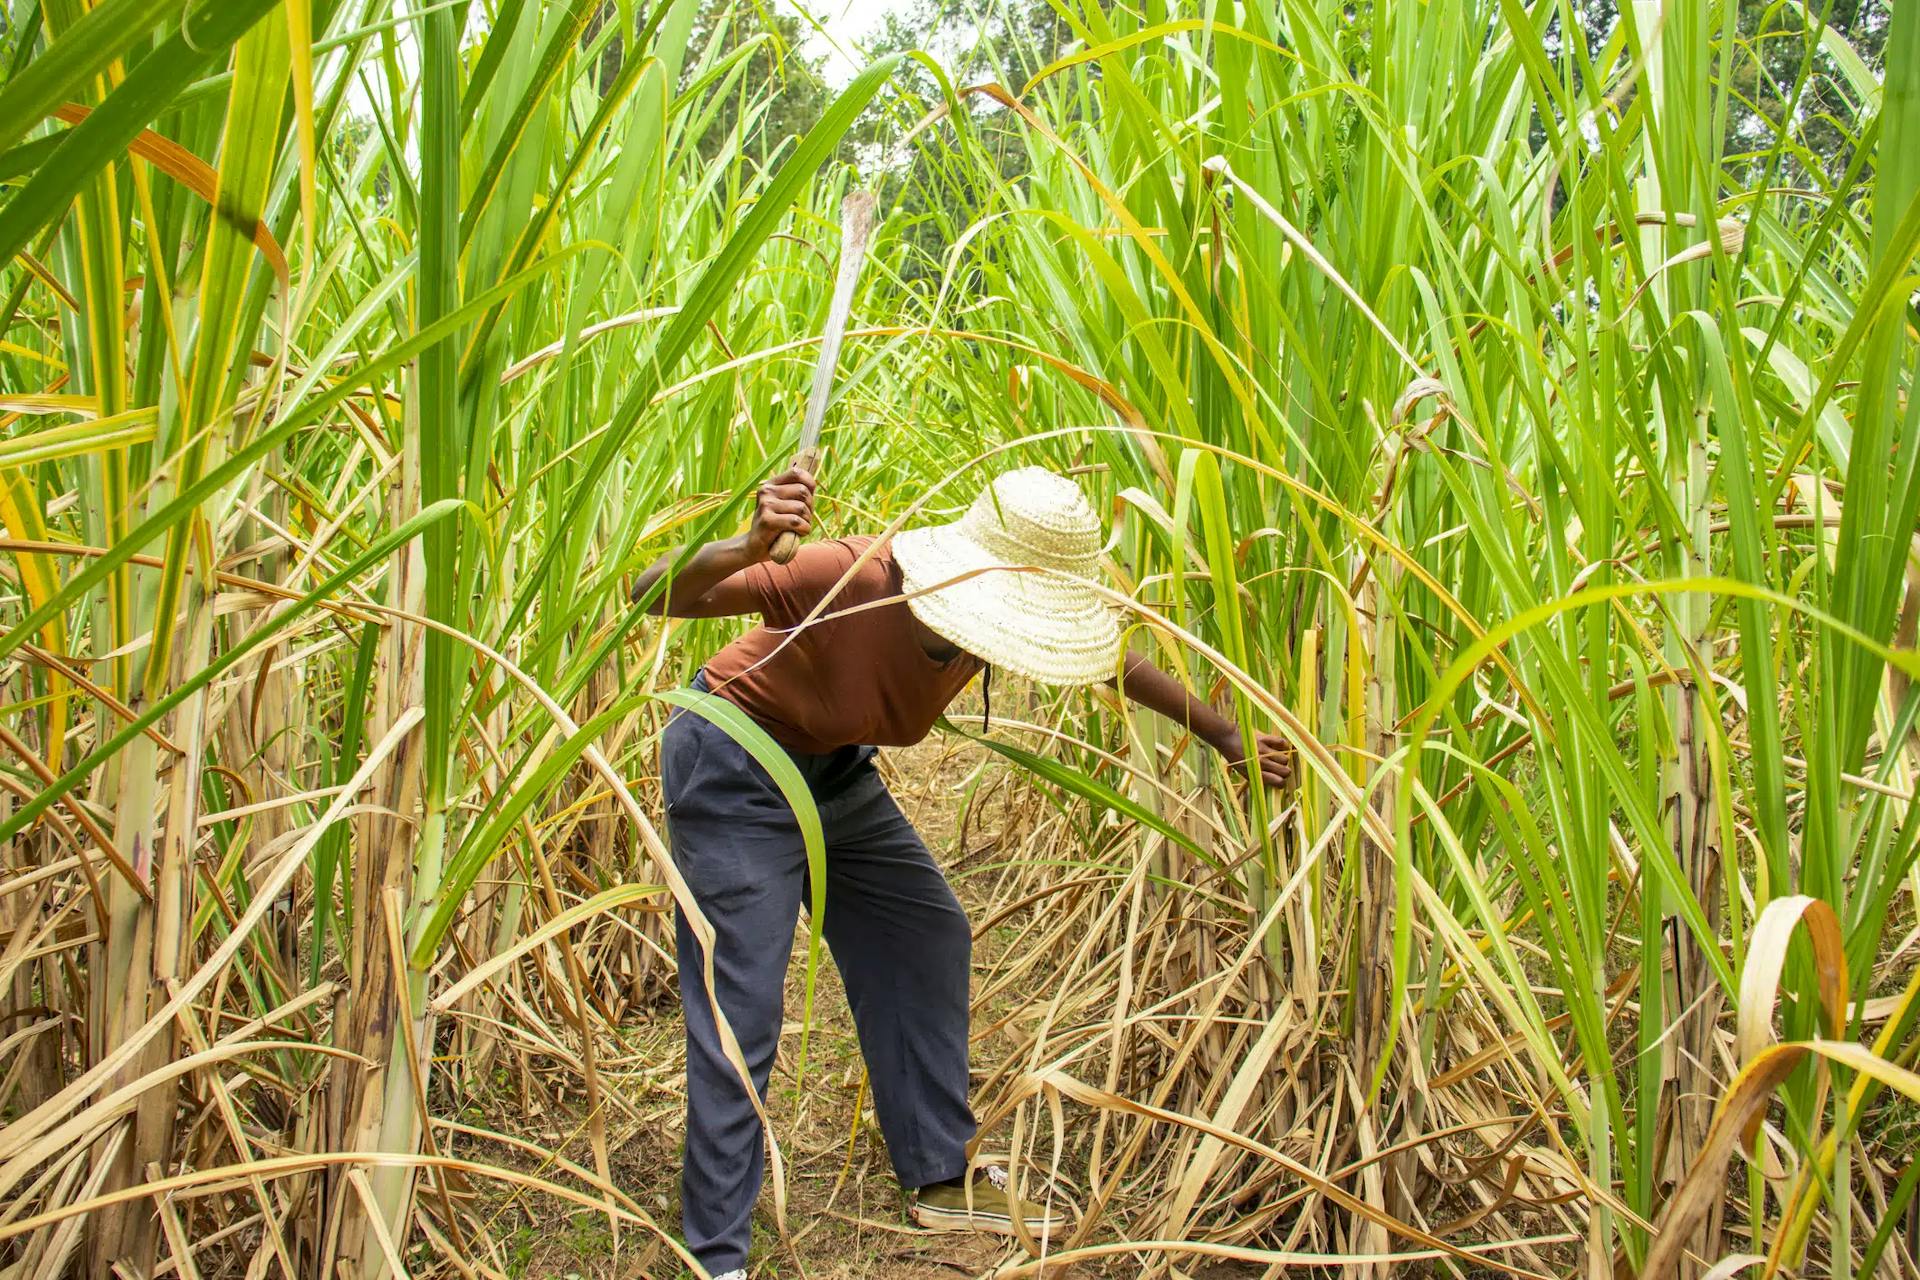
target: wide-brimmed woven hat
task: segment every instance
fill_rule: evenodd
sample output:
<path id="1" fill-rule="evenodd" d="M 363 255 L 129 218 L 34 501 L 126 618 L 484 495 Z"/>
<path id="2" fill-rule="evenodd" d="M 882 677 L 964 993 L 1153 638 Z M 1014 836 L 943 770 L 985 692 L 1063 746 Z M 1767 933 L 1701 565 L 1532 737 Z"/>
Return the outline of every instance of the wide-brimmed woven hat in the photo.
<path id="1" fill-rule="evenodd" d="M 982 491 L 959 521 L 900 532 L 891 544 L 908 593 L 937 590 L 910 598 L 909 607 L 926 626 L 987 663 L 1050 684 L 1087 685 L 1116 676 L 1121 636 L 1118 615 L 1091 585 L 1098 572 L 1102 524 L 1076 483 L 1044 468 L 1031 467 L 1003 473 Z M 969 572 L 975 575 L 948 586 L 939 585 Z"/>

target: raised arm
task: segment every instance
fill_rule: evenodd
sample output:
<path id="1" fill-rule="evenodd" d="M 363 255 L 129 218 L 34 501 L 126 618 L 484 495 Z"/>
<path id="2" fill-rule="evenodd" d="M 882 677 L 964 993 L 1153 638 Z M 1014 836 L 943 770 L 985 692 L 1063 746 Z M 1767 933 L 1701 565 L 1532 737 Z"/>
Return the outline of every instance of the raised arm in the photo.
<path id="1" fill-rule="evenodd" d="M 767 559 L 773 542 L 787 530 L 803 537 L 810 531 L 816 482 L 810 473 L 792 468 L 759 488 L 754 516 L 747 533 L 702 545 L 688 558 L 661 593 L 648 606 L 649 614 L 685 618 L 719 617 L 755 612 L 755 601 L 742 576 L 744 570 Z M 681 551 L 677 548 L 662 555 L 638 577 L 629 598 L 639 601 L 669 570 Z"/>
<path id="2" fill-rule="evenodd" d="M 1139 653 L 1129 651 L 1121 678 L 1108 682 L 1130 700 L 1181 725 L 1221 754 L 1229 764 L 1250 774 L 1240 732 L 1236 724 Z M 1278 733 L 1258 732 L 1254 736 L 1261 780 L 1270 786 L 1285 786 L 1292 774 L 1291 751 Z"/>

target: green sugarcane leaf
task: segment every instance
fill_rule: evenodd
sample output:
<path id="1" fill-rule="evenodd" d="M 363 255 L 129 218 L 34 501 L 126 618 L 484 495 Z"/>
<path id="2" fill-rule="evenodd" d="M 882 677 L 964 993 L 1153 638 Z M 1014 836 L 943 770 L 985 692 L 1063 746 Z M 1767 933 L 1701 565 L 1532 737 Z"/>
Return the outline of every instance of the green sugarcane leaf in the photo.
<path id="1" fill-rule="evenodd" d="M 1139 823 L 1158 833 L 1217 867 L 1219 863 L 1211 852 L 1157 813 L 1090 775 L 1061 762 L 992 738 L 970 734 L 942 716 L 938 724 L 945 730 L 978 743 L 1019 765 L 1029 773 L 1111 812 Z"/>
<path id="2" fill-rule="evenodd" d="M 521 39 L 519 24 L 526 10 L 526 0 L 506 0 L 495 13 L 479 58 L 474 65 L 462 98 L 460 116 L 462 136 L 469 133 L 505 58 L 517 39 Z"/>
<path id="3" fill-rule="evenodd" d="M 7 182 L 31 173 L 51 158 L 65 140 L 66 129 L 62 128 L 54 133 L 22 143 L 0 155 L 0 182 Z"/>
<path id="4" fill-rule="evenodd" d="M 58 425 L 0 440 L 0 471 L 12 470 L 69 457 L 87 456 L 151 441 L 154 436 L 158 410 L 149 407 L 132 409 L 111 416 Z"/>
<path id="5" fill-rule="evenodd" d="M 47 227 L 62 218 L 75 195 L 103 167 L 122 158 L 135 137 L 170 106 L 178 91 L 220 58 L 263 16 L 274 9 L 278 0 L 218 0 L 195 11 L 185 29 L 141 61 L 87 118 L 64 134 L 62 145 L 0 211 L 0 262 L 10 262 Z"/>
<path id="6" fill-rule="evenodd" d="M 810 880 L 809 939 L 805 970 L 801 1047 L 796 1072 L 798 1085 L 804 1082 L 826 902 L 826 850 L 820 817 L 807 782 L 785 750 L 737 706 L 716 695 L 688 688 L 661 691 L 656 698 L 706 719 L 727 734 L 766 770 L 793 811 L 805 848 Z"/>
<path id="7" fill-rule="evenodd" d="M 9 149 L 59 105 L 86 97 L 87 86 L 114 62 L 145 41 L 164 20 L 177 19 L 183 10 L 179 0 L 105 0 L 89 11 L 0 88 L 0 153 Z M 218 8 L 225 0 L 216 0 L 202 9 Z"/>
<path id="8" fill-rule="evenodd" d="M 292 59 L 288 25 L 278 21 L 255 24 L 237 43 L 233 86 L 220 149 L 215 205 L 220 215 L 209 220 L 199 293 L 198 322 L 187 394 L 181 405 L 179 483 L 189 486 L 201 476 L 209 456 L 225 452 L 231 432 L 229 389 L 233 384 L 231 373 L 246 344 L 242 321 L 247 305 L 248 281 L 256 266 L 256 248 L 249 230 L 261 220 L 280 147 L 280 118 Z M 170 530 L 154 613 L 159 618 L 172 618 L 177 611 L 198 514 Z M 173 629 L 158 628 L 150 644 L 145 682 L 149 698 L 166 684 L 173 653 Z"/>
<path id="9" fill-rule="evenodd" d="M 582 134 L 555 185 L 562 190 L 570 190 L 628 96 L 648 70 L 659 68 L 653 60 L 635 59 L 624 65 Z M 507 257 L 505 269 L 510 272 L 533 260 L 564 212 L 563 201 L 551 200 L 521 231 Z M 477 326 L 470 347 L 472 354 L 470 372 L 478 372 L 482 354 L 505 308 L 504 303 L 489 311 Z M 470 209 L 464 233 L 469 235 L 476 213 Z"/>
<path id="10" fill-rule="evenodd" d="M 557 23 L 520 97 L 501 130 L 490 157 L 473 186 L 473 196 L 461 218 L 459 239 L 461 250 L 465 251 L 494 197 L 502 187 L 501 176 L 523 141 L 530 121 L 545 103 L 569 62 L 574 58 L 582 31 L 600 9 L 595 0 L 573 0 L 564 18 Z M 555 184 L 560 192 L 572 189 L 569 181 Z M 642 61 L 629 58 L 630 64 Z"/>
<path id="11" fill-rule="evenodd" d="M 310 954 L 309 983 L 319 983 L 328 933 L 344 948 L 350 936 L 349 922 L 353 913 L 351 850 L 346 825 L 335 824 L 327 829 L 315 847 L 310 864 L 314 887 L 315 937 Z M 354 669 L 343 691 L 341 733 L 330 776 L 334 787 L 344 786 L 358 767 L 358 759 L 365 732 L 375 666 L 380 651 L 383 628 L 377 621 L 363 623 Z M 340 904 L 336 910 L 332 888 L 337 881 L 340 886 Z"/>

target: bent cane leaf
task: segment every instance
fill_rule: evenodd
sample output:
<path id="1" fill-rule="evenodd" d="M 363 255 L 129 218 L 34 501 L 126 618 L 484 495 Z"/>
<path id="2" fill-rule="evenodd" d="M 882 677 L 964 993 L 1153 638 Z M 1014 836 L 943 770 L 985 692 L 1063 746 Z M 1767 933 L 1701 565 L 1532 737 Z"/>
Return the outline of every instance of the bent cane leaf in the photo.
<path id="1" fill-rule="evenodd" d="M 826 904 L 826 850 L 820 817 L 808 784 L 785 750 L 739 708 L 720 696 L 693 689 L 671 689 L 654 695 L 660 700 L 682 708 L 713 723 L 751 755 L 771 777 L 792 810 L 805 848 L 810 886 L 808 955 L 805 969 L 801 1047 L 796 1072 L 797 1081 L 804 1082 L 816 980 Z"/>

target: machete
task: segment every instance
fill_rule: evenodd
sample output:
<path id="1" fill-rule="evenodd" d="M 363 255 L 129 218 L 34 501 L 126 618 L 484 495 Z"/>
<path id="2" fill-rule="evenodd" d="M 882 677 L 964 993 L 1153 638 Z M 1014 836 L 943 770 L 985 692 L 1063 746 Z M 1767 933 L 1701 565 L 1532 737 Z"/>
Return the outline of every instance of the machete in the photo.
<path id="1" fill-rule="evenodd" d="M 855 191 L 843 198 L 841 213 L 841 250 L 834 290 L 814 374 L 797 451 L 790 466 L 814 473 L 819 464 L 819 439 L 838 355 L 844 337 L 854 288 L 863 265 L 872 228 L 875 202 L 871 192 Z M 799 537 L 789 530 L 780 534 L 770 549 L 770 557 L 776 564 L 787 564 L 799 550 Z"/>

